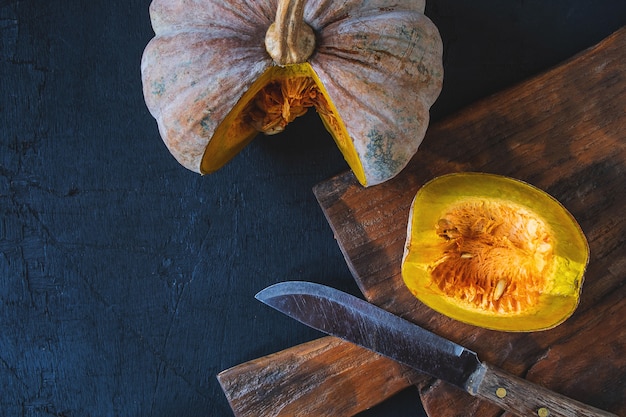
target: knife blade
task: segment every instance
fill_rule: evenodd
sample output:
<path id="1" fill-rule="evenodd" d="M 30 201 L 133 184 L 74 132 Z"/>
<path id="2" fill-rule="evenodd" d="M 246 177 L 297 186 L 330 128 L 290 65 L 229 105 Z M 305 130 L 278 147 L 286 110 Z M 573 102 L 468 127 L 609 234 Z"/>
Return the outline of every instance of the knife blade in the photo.
<path id="1" fill-rule="evenodd" d="M 562 417 L 581 416 L 617 416 L 552 391 L 486 363 L 480 361 L 476 353 L 357 297 L 323 285 L 300 281 L 289 281 L 272 285 L 256 294 L 255 298 L 273 308 L 313 328 L 356 344 L 456 386 L 476 397 L 488 401 L 518 416 Z"/>

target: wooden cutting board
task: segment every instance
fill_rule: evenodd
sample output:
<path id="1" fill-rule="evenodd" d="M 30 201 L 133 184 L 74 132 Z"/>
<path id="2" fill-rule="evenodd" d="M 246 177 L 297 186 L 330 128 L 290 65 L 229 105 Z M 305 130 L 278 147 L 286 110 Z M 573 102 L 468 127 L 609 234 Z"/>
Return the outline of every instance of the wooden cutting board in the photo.
<path id="1" fill-rule="evenodd" d="M 382 186 L 363 189 L 349 172 L 318 185 L 314 191 L 356 280 L 367 300 L 472 349 L 484 359 L 562 393 L 602 408 L 626 415 L 626 220 L 626 31 L 622 30 L 594 49 L 545 74 L 486 100 L 431 128 L 414 160 L 398 177 Z M 574 316 L 564 324 L 550 331 L 520 334 L 489 331 L 452 321 L 417 302 L 404 286 L 400 273 L 410 203 L 421 185 L 436 176 L 457 171 L 483 171 L 515 177 L 544 189 L 564 204 L 579 221 L 589 240 L 591 256 L 580 305 Z M 496 415 L 500 412 L 441 384 L 422 388 L 422 400 L 430 416 L 453 416 L 464 410 L 475 410 L 467 415 Z"/>
<path id="2" fill-rule="evenodd" d="M 626 52 L 626 31 L 625 27 L 594 47 L 552 70 L 484 100 L 440 123 L 431 126 L 418 152 L 407 168 L 397 178 L 378 186 L 363 189 L 348 171 L 318 185 L 314 192 L 359 287 L 369 301 L 477 352 L 481 358 L 527 379 L 588 404 L 626 416 Z M 528 333 L 509 333 L 486 330 L 454 321 L 433 311 L 416 300 L 404 286 L 400 271 L 410 204 L 418 189 L 427 181 L 439 175 L 460 171 L 477 171 L 494 173 L 521 179 L 543 189 L 559 200 L 578 220 L 589 241 L 591 256 L 585 279 L 580 305 L 574 315 L 562 325 L 547 331 Z M 315 395 L 285 397 L 291 411 L 307 409 L 303 402 L 320 398 L 320 392 L 341 392 L 336 401 L 352 405 L 333 410 L 332 402 L 324 401 L 331 415 L 350 415 L 372 405 L 411 383 L 418 385 L 422 403 L 429 416 L 500 416 L 501 411 L 437 380 L 411 373 L 369 352 L 329 337 L 267 358 L 262 358 L 224 372 L 218 377 L 234 411 L 244 400 L 235 394 L 246 372 L 276 371 L 289 353 L 300 362 L 299 366 L 283 367 L 278 390 L 286 390 L 290 382 L 299 381 L 301 390 Z M 369 384 L 373 369 L 387 374 L 385 382 Z M 354 358 L 341 368 L 331 375 L 327 371 L 342 357 Z M 303 381 L 323 371 L 325 377 Z M 351 383 L 349 392 L 343 388 L 342 379 Z M 293 355 L 298 349 L 307 351 L 307 356 Z M 334 384 L 325 384 L 332 376 Z"/>

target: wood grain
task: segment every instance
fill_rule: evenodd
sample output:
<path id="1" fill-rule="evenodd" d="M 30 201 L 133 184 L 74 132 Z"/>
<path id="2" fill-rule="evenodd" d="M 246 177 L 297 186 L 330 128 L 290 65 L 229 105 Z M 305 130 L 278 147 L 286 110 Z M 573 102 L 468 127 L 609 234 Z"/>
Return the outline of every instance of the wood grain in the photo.
<path id="1" fill-rule="evenodd" d="M 369 301 L 477 352 L 482 359 L 517 375 L 584 403 L 621 415 L 626 415 L 626 319 L 626 253 L 625 248 L 626 222 L 623 216 L 626 162 L 626 32 L 625 27 L 597 45 L 552 70 L 484 100 L 430 128 L 420 149 L 407 168 L 398 176 L 382 185 L 363 189 L 349 171 L 316 185 L 314 192 L 359 287 Z M 458 171 L 482 171 L 515 177 L 542 188 L 555 197 L 577 218 L 589 240 L 591 256 L 579 309 L 568 321 L 554 329 L 533 333 L 508 333 L 485 330 L 454 321 L 427 308 L 413 297 L 403 285 L 400 270 L 410 203 L 421 185 L 436 176 Z M 237 409 L 243 403 L 267 404 L 268 396 L 249 398 L 249 384 L 265 383 L 263 372 L 289 369 L 292 374 L 277 387 L 275 393 L 289 410 L 308 410 L 304 415 L 322 415 L 325 409 L 335 413 L 334 404 L 318 400 L 328 395 L 337 400 L 360 384 L 363 390 L 373 389 L 368 378 L 363 378 L 361 365 L 342 368 L 341 375 L 332 373 L 334 360 L 356 354 L 351 344 L 339 343 L 329 352 L 299 346 L 242 366 L 235 371 L 221 374 L 220 382 L 238 416 Z M 502 410 L 439 381 L 415 375 L 412 380 L 418 386 L 424 408 L 429 416 L 501 416 Z M 319 378 L 305 395 L 293 395 L 292 380 L 298 380 L 299 351 L 307 350 L 305 375 L 317 374 Z M 363 403 L 332 415 L 349 415 L 381 401 L 395 389 L 387 389 L 357 396 Z M 387 377 L 406 383 L 397 367 L 388 364 Z M 366 365 L 375 355 L 362 349 L 354 360 Z M 238 374 L 262 375 L 251 382 L 236 378 Z M 246 386 L 229 383 L 229 378 L 237 379 Z"/>
<path id="2" fill-rule="evenodd" d="M 325 337 L 233 367 L 220 373 L 218 378 L 236 417 L 279 417 L 302 416 L 336 417 L 351 416 L 373 406 L 392 395 L 418 381 L 425 378 L 391 360 L 334 337 Z M 336 389 L 329 390 L 330 385 Z"/>

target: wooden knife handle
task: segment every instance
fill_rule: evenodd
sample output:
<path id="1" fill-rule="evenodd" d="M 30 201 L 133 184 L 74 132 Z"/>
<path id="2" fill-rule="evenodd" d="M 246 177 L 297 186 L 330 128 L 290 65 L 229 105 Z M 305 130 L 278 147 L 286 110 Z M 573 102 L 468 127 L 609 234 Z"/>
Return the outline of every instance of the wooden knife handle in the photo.
<path id="1" fill-rule="evenodd" d="M 482 364 L 481 368 L 473 376 L 468 390 L 471 394 L 495 404 L 507 411 L 519 416 L 562 417 L 582 416 L 589 417 L 599 416 L 616 417 L 616 415 L 587 405 L 552 391 L 487 364 Z"/>
<path id="2" fill-rule="evenodd" d="M 236 417 L 272 417 L 285 416 L 348 417 L 374 406 L 398 392 L 420 381 L 426 377 L 389 359 L 335 337 L 324 337 L 319 339 L 247 362 L 221 372 L 217 377 L 229 403 Z"/>

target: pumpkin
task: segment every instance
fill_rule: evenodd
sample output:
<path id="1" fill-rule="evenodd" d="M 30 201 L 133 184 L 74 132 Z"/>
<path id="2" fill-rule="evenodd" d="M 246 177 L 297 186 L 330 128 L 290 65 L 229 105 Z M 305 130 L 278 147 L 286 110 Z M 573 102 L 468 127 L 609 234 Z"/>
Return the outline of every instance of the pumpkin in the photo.
<path id="1" fill-rule="evenodd" d="M 154 0 L 149 7 L 154 34 L 142 55 L 141 72 L 146 105 L 157 122 L 160 134 L 170 152 L 182 165 L 195 172 L 207 174 L 220 169 L 261 132 L 271 134 L 284 130 L 287 124 L 314 106 L 360 184 L 368 186 L 384 182 L 400 172 L 417 150 L 429 122 L 429 109 L 441 91 L 443 75 L 442 60 L 442 42 L 436 27 L 424 14 L 424 1 L 349 0 L 340 2 L 325 0 Z"/>
<path id="2" fill-rule="evenodd" d="M 486 173 L 458 173 L 438 177 L 424 185 L 417 193 L 411 205 L 406 241 L 402 263 L 402 274 L 404 282 L 413 295 L 431 308 L 456 320 L 486 328 L 505 331 L 534 331 L 552 328 L 566 320 L 577 307 L 589 257 L 589 248 L 584 234 L 575 219 L 558 201 L 542 190 L 516 179 Z"/>

